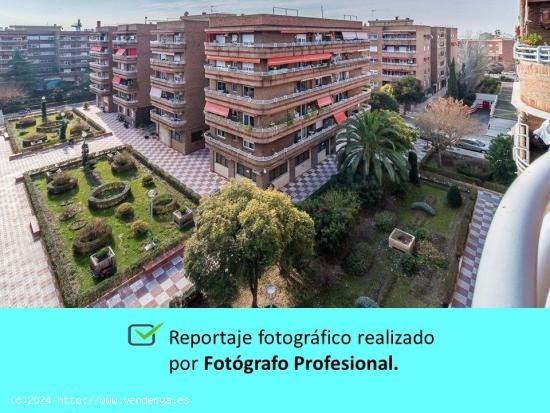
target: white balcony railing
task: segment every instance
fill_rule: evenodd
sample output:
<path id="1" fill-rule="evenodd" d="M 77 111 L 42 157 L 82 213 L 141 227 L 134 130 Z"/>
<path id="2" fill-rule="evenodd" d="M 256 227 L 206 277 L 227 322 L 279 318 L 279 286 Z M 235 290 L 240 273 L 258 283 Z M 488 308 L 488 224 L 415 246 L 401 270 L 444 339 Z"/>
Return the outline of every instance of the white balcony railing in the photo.
<path id="1" fill-rule="evenodd" d="M 514 55 L 515 59 L 522 61 L 541 63 L 546 64 L 550 64 L 550 46 L 545 46 L 531 47 L 523 45 L 516 43 L 514 47 Z"/>
<path id="2" fill-rule="evenodd" d="M 518 177 L 507 191 L 496 212 L 486 238 L 483 253 L 478 271 L 472 307 L 549 307 L 550 269 L 550 217 L 547 213 L 550 197 L 550 153 L 547 153 L 534 162 Z"/>
<path id="3" fill-rule="evenodd" d="M 515 125 L 513 153 L 513 157 L 517 167 L 519 173 L 521 173 L 528 167 L 530 163 L 529 140 L 529 127 L 525 124 L 519 123 Z"/>

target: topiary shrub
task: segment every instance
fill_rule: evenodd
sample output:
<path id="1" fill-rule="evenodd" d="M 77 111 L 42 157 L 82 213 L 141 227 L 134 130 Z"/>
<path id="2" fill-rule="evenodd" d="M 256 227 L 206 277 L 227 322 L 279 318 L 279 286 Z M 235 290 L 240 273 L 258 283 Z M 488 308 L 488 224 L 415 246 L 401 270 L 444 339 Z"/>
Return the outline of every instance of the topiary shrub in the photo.
<path id="1" fill-rule="evenodd" d="M 379 306 L 376 301 L 366 296 L 359 296 L 355 301 L 355 307 L 358 308 L 378 308 Z"/>
<path id="2" fill-rule="evenodd" d="M 145 174 L 142 178 L 142 185 L 145 187 L 150 187 L 154 186 L 154 179 L 152 175 L 150 174 Z"/>
<path id="3" fill-rule="evenodd" d="M 145 235 L 149 230 L 149 225 L 147 222 L 140 220 L 136 220 L 138 221 L 133 222 L 131 226 L 131 230 L 135 238 L 141 237 Z"/>
<path id="4" fill-rule="evenodd" d="M 350 275 L 359 277 L 361 276 L 365 276 L 371 267 L 374 261 L 374 255 L 369 244 L 365 242 L 361 242 L 353 247 L 350 253 L 348 254 L 343 263 L 343 269 Z"/>
<path id="5" fill-rule="evenodd" d="M 417 241 L 423 240 L 427 238 L 428 236 L 428 231 L 424 228 L 417 228 L 413 233 Z"/>
<path id="6" fill-rule="evenodd" d="M 102 220 L 98 218 L 94 218 L 78 233 L 73 242 L 73 251 L 78 254 L 83 254 L 97 251 L 97 250 L 108 245 L 112 236 L 112 228 Z"/>
<path id="7" fill-rule="evenodd" d="M 408 160 L 410 168 L 409 169 L 409 180 L 412 184 L 417 185 L 421 184 L 420 183 L 418 167 L 418 157 L 415 151 L 410 151 L 408 155 Z"/>
<path id="8" fill-rule="evenodd" d="M 450 206 L 454 208 L 458 208 L 463 205 L 461 204 L 463 203 L 462 196 L 460 189 L 456 185 L 452 185 L 449 189 L 447 193 L 447 201 Z"/>
<path id="9" fill-rule="evenodd" d="M 417 257 L 411 254 L 405 254 L 401 256 L 400 261 L 400 267 L 405 274 L 410 275 L 414 274 L 416 272 L 417 268 Z"/>
<path id="10" fill-rule="evenodd" d="M 126 172 L 132 170 L 136 168 L 135 162 L 133 158 L 129 153 L 125 152 L 120 152 L 115 155 L 111 163 L 111 168 L 114 173 L 119 173 Z"/>
<path id="11" fill-rule="evenodd" d="M 436 267 L 443 268 L 447 267 L 448 263 L 447 258 L 444 253 L 439 250 L 433 243 L 427 240 L 420 240 L 416 245 L 416 251 L 418 259 L 421 263 L 423 265 L 430 267 Z"/>
<path id="12" fill-rule="evenodd" d="M 397 222 L 397 218 L 394 212 L 387 211 L 382 211 L 374 215 L 374 220 L 376 227 L 385 232 L 389 232 L 393 230 Z"/>
<path id="13" fill-rule="evenodd" d="M 131 203 L 127 202 L 125 202 L 118 206 L 116 210 L 115 215 L 117 218 L 122 219 L 129 220 L 133 218 L 134 214 L 134 209 Z"/>
<path id="14" fill-rule="evenodd" d="M 158 215 L 162 215 L 171 213 L 177 209 L 178 205 L 174 197 L 170 194 L 162 194 L 156 196 L 153 200 L 153 210 L 154 214 Z"/>
<path id="15" fill-rule="evenodd" d="M 78 183 L 77 179 L 73 177 L 66 172 L 62 171 L 64 172 L 59 172 L 53 175 L 52 180 L 48 183 L 47 188 L 48 194 L 53 195 L 64 193 L 69 191 L 77 187 Z"/>

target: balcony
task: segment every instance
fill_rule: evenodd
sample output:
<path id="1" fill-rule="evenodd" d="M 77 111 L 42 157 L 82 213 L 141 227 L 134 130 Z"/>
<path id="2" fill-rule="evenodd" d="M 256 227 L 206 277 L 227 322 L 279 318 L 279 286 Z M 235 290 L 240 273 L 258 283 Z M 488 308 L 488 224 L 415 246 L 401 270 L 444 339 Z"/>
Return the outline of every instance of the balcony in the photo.
<path id="1" fill-rule="evenodd" d="M 112 55 L 112 57 L 113 61 L 117 62 L 126 63 L 137 63 L 137 55 L 132 56 L 124 55 L 117 55 L 116 53 Z"/>
<path id="2" fill-rule="evenodd" d="M 530 307 L 550 307 L 550 218 L 547 213 L 550 199 L 550 153 L 547 153 L 534 162 L 517 178 L 507 191 L 496 212 L 487 235 L 477 277 L 473 298 L 473 307 L 509 307 L 513 308 Z"/>
<path id="3" fill-rule="evenodd" d="M 293 132 L 318 119 L 337 112 L 357 108 L 367 101 L 370 97 L 371 91 L 365 91 L 344 100 L 311 112 L 305 115 L 296 117 L 283 123 L 271 125 L 267 127 L 253 127 L 245 125 L 241 122 L 210 113 L 205 113 L 205 117 L 207 125 L 212 125 L 226 129 L 234 133 L 251 137 L 253 139 L 267 143 L 278 139 Z"/>
<path id="4" fill-rule="evenodd" d="M 109 56 L 111 52 L 110 53 L 107 49 L 103 51 L 96 51 L 90 50 L 89 53 L 90 56 L 105 57 Z"/>
<path id="5" fill-rule="evenodd" d="M 89 86 L 91 92 L 102 96 L 111 95 L 112 93 L 112 91 L 110 87 L 103 87 L 93 84 L 91 84 L 90 87 Z"/>
<path id="6" fill-rule="evenodd" d="M 94 44 L 105 45 L 109 43 L 109 39 L 107 38 L 94 37 L 90 37 L 89 40 L 90 44 Z"/>
<path id="7" fill-rule="evenodd" d="M 173 90 L 177 90 L 179 91 L 183 89 L 185 85 L 185 80 L 164 79 L 151 75 L 150 78 L 151 83 L 169 91 Z"/>
<path id="8" fill-rule="evenodd" d="M 166 108 L 171 111 L 174 110 L 183 110 L 186 104 L 185 99 L 181 100 L 175 99 L 171 99 L 155 96 L 152 93 L 150 96 L 151 101 L 154 106 L 159 106 L 163 108 Z"/>
<path id="9" fill-rule="evenodd" d="M 93 69 L 100 71 L 109 71 L 110 69 L 110 65 L 107 63 L 101 63 L 93 62 L 89 62 L 89 66 L 92 70 Z"/>
<path id="10" fill-rule="evenodd" d="M 514 126 L 514 136 L 513 157 L 517 167 L 518 173 L 522 173 L 528 167 L 530 163 L 529 140 L 529 127 L 525 124 L 519 123 Z"/>
<path id="11" fill-rule="evenodd" d="M 514 58 L 521 61 L 535 63 L 546 64 L 550 64 L 550 46 L 545 46 L 531 47 L 519 44 L 515 44 L 514 49 Z"/>
<path id="12" fill-rule="evenodd" d="M 358 84 L 365 84 L 371 78 L 370 73 L 331 83 L 291 94 L 270 99 L 256 99 L 238 95 L 226 93 L 222 91 L 215 91 L 205 87 L 205 96 L 216 99 L 217 98 L 227 103 L 248 108 L 254 113 L 258 113 L 270 111 L 273 112 L 279 112 L 289 106 L 294 106 L 304 101 L 313 99 L 318 95 L 324 94 L 336 91 L 343 91 L 345 87 L 349 87 Z"/>
<path id="13" fill-rule="evenodd" d="M 185 64 L 185 60 L 177 61 L 162 60 L 160 59 L 151 58 L 150 61 L 151 66 L 154 70 L 155 68 L 162 69 L 174 69 L 181 70 L 184 68 Z"/>
<path id="14" fill-rule="evenodd" d="M 306 42 L 272 43 L 227 43 L 205 42 L 205 53 L 218 53 L 223 56 L 236 55 L 243 57 L 255 57 L 264 58 L 282 56 L 290 54 L 310 52 L 312 53 L 319 52 L 319 53 L 332 51 L 337 52 L 350 52 L 367 47 L 371 41 L 366 40 L 345 40 Z"/>
<path id="15" fill-rule="evenodd" d="M 134 97 L 130 98 L 120 97 L 122 96 L 113 95 L 113 100 L 114 102 L 123 106 L 132 107 L 136 107 L 139 105 L 139 101 Z"/>
<path id="16" fill-rule="evenodd" d="M 138 43 L 137 39 L 114 39 L 112 43 L 117 46 L 132 45 L 137 45 Z"/>
<path id="17" fill-rule="evenodd" d="M 180 118 L 176 118 L 172 116 L 165 114 L 161 115 L 156 109 L 150 110 L 150 116 L 152 121 L 159 122 L 164 124 L 174 129 L 180 129 L 185 127 L 186 121 Z"/>
<path id="18" fill-rule="evenodd" d="M 116 91 L 117 90 L 124 92 L 129 92 L 136 91 L 138 86 L 137 87 L 137 83 L 126 85 L 128 84 L 123 84 L 121 83 L 117 84 L 113 83 L 113 87 Z"/>
<path id="19" fill-rule="evenodd" d="M 170 51 L 184 51 L 186 43 L 182 38 L 181 40 L 167 41 L 151 41 L 149 46 L 153 49 L 165 50 Z"/>
<path id="20" fill-rule="evenodd" d="M 95 73 L 91 73 L 89 76 L 91 81 L 94 83 L 103 85 L 108 84 L 110 85 L 112 81 L 112 78 L 109 76 L 99 76 Z"/>
<path id="21" fill-rule="evenodd" d="M 113 73 L 124 77 L 127 78 L 136 78 L 138 73 L 137 70 L 137 69 L 130 70 L 113 67 L 112 72 L 113 70 Z"/>
<path id="22" fill-rule="evenodd" d="M 416 63 L 398 62 L 394 62 L 382 61 L 382 65 L 384 66 L 388 66 L 407 67 L 414 67 L 418 64 Z"/>

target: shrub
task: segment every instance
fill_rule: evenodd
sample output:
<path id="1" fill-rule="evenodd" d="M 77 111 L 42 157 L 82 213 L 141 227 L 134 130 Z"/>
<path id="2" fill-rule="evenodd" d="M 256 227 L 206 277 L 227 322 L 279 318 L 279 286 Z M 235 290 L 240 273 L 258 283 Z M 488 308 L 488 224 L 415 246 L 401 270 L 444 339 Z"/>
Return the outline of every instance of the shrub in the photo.
<path id="1" fill-rule="evenodd" d="M 113 158 L 111 165 L 112 170 L 119 173 L 124 172 L 131 170 L 135 168 L 135 162 L 133 158 L 129 153 L 125 152 L 118 152 Z"/>
<path id="2" fill-rule="evenodd" d="M 87 102 L 83 104 L 83 108 L 84 110 L 88 110 L 89 108 L 89 102 L 88 104 Z"/>
<path id="3" fill-rule="evenodd" d="M 416 245 L 416 249 L 418 260 L 424 265 L 430 267 L 434 267 L 445 268 L 448 264 L 445 254 L 440 251 L 432 242 L 425 240 L 420 240 Z"/>
<path id="4" fill-rule="evenodd" d="M 133 218 L 134 214 L 134 209 L 131 203 L 127 202 L 123 203 L 117 207 L 116 212 L 115 214 L 117 218 L 125 219 L 129 219 Z"/>
<path id="5" fill-rule="evenodd" d="M 146 234 L 149 230 L 149 225 L 147 222 L 140 220 L 136 220 L 138 221 L 133 222 L 131 226 L 131 230 L 132 232 L 134 237 L 140 237 Z"/>
<path id="6" fill-rule="evenodd" d="M 152 175 L 150 174 L 145 174 L 142 178 L 142 185 L 145 187 L 150 187 L 154 185 L 154 179 Z"/>
<path id="7" fill-rule="evenodd" d="M 377 308 L 379 307 L 376 301 L 366 296 L 361 296 L 356 299 L 355 303 L 355 307 L 358 308 Z"/>
<path id="8" fill-rule="evenodd" d="M 334 253 L 338 251 L 350 232 L 354 220 L 360 208 L 358 197 L 354 192 L 338 190 L 329 190 L 316 197 L 312 198 L 303 203 L 302 207 L 312 218 L 315 224 L 317 244 L 322 251 L 329 253 Z"/>
<path id="9" fill-rule="evenodd" d="M 465 175 L 465 176 L 479 179 L 483 181 L 489 179 L 490 174 L 487 168 L 479 164 L 475 164 L 465 161 L 456 162 L 455 167 L 458 173 Z"/>
<path id="10" fill-rule="evenodd" d="M 376 227 L 385 232 L 389 232 L 393 230 L 397 222 L 397 218 L 394 212 L 387 211 L 381 211 L 383 212 L 375 213 L 374 220 Z"/>
<path id="11" fill-rule="evenodd" d="M 16 122 L 16 128 L 18 129 L 22 129 L 37 125 L 36 124 L 36 118 L 30 117 L 26 117 Z"/>
<path id="12" fill-rule="evenodd" d="M 543 41 L 543 36 L 537 33 L 530 33 L 524 35 L 520 37 L 520 42 L 528 46 L 535 47 L 542 45 Z"/>
<path id="13" fill-rule="evenodd" d="M 112 228 L 102 220 L 98 218 L 93 218 L 80 232 L 75 238 L 73 242 L 73 248 L 74 252 L 83 254 L 93 252 L 107 245 L 112 235 Z"/>
<path id="14" fill-rule="evenodd" d="M 428 235 L 428 231 L 424 228 L 417 228 L 413 233 L 417 241 L 425 240 L 426 239 Z"/>
<path id="15" fill-rule="evenodd" d="M 372 111 L 379 110 L 389 110 L 395 112 L 399 112 L 399 104 L 393 95 L 381 91 L 371 93 L 371 98 L 369 102 Z"/>
<path id="16" fill-rule="evenodd" d="M 155 197 L 153 201 L 153 212 L 157 215 L 169 214 L 176 210 L 178 206 L 176 199 L 170 194 L 160 194 Z"/>
<path id="17" fill-rule="evenodd" d="M 420 183 L 418 167 L 418 157 L 415 151 L 410 151 L 408 157 L 409 167 L 410 165 L 409 174 L 409 180 L 412 184 L 417 185 Z"/>
<path id="18" fill-rule="evenodd" d="M 408 275 L 411 275 L 415 273 L 417 269 L 417 259 L 414 255 L 410 254 L 403 254 L 400 259 L 400 266 L 403 272 Z"/>
<path id="19" fill-rule="evenodd" d="M 384 194 L 383 188 L 377 181 L 374 177 L 369 177 L 362 183 L 356 183 L 351 186 L 351 189 L 355 191 L 358 194 L 359 198 L 363 204 L 370 205 L 376 204 L 383 198 Z"/>
<path id="20" fill-rule="evenodd" d="M 515 179 L 517 170 L 515 162 L 513 158 L 513 142 L 512 138 L 506 135 L 500 135 L 492 140 L 488 151 L 485 157 L 489 161 L 491 174 L 497 180 L 506 184 L 510 184 Z"/>
<path id="21" fill-rule="evenodd" d="M 67 185 L 71 182 L 72 178 L 67 172 L 58 172 L 53 176 L 52 181 L 53 185 L 56 186 L 62 186 Z"/>
<path id="22" fill-rule="evenodd" d="M 452 185 L 449 189 L 447 193 L 447 201 L 450 206 L 454 208 L 457 208 L 461 206 L 463 201 L 462 200 L 462 195 L 460 190 L 457 185 Z"/>
<path id="23" fill-rule="evenodd" d="M 352 251 L 348 255 L 345 259 L 343 263 L 343 268 L 349 275 L 356 276 L 364 276 L 368 272 L 372 265 L 374 261 L 374 255 L 371 249 L 369 244 L 365 242 L 361 242 L 353 247 Z"/>
<path id="24" fill-rule="evenodd" d="M 95 253 L 95 256 L 98 261 L 101 261 L 109 257 L 109 251 L 107 247 L 104 247 L 99 250 L 99 251 Z"/>

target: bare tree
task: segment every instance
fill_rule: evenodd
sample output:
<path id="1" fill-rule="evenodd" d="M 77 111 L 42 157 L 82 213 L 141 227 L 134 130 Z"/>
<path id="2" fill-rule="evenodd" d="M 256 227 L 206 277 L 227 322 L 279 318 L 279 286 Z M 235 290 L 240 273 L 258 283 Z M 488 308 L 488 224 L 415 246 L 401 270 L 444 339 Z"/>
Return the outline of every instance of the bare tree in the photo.
<path id="1" fill-rule="evenodd" d="M 434 151 L 438 156 L 438 160 L 439 166 L 442 166 L 441 154 L 445 149 L 458 143 L 461 138 L 481 131 L 482 127 L 481 123 L 476 120 L 471 118 L 469 112 L 470 108 L 466 106 L 460 101 L 453 98 L 442 98 L 431 104 L 426 111 L 417 115 L 415 119 L 415 123 L 419 131 L 421 136 L 432 143 Z"/>
<path id="2" fill-rule="evenodd" d="M 16 100 L 24 96 L 24 93 L 22 89 L 16 85 L 12 83 L 5 83 L 0 85 L 0 105 L 3 105 L 11 101 Z"/>
<path id="3" fill-rule="evenodd" d="M 487 70 L 488 64 L 488 57 L 486 48 L 483 43 L 484 42 L 466 40 L 462 42 L 459 51 L 459 80 L 463 85 L 465 89 L 465 94 L 472 93 L 478 85 Z"/>

